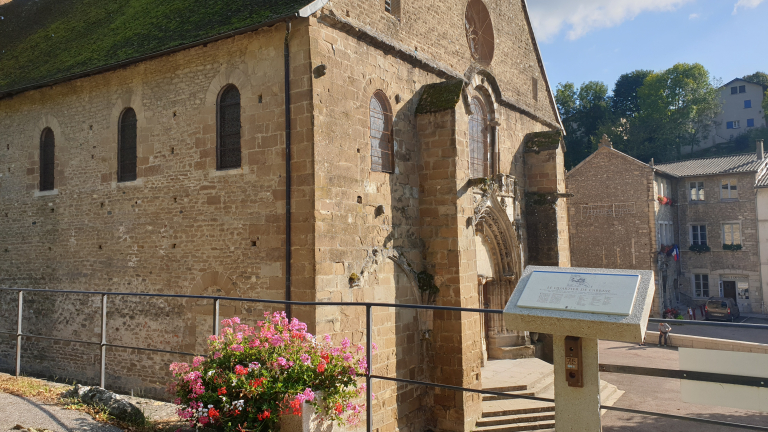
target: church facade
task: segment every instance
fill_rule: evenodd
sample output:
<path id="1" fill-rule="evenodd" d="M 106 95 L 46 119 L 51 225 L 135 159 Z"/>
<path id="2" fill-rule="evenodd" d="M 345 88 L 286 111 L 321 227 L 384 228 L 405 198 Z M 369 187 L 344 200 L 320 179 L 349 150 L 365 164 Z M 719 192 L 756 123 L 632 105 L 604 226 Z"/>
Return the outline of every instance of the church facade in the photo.
<path id="1" fill-rule="evenodd" d="M 209 295 L 305 301 L 414 303 L 502 309 L 526 264 L 570 266 L 561 126 L 524 1 L 450 0 L 437 5 L 422 1 L 359 0 L 284 2 L 277 11 L 255 1 L 235 12 L 195 0 L 174 0 L 143 13 L 147 33 L 124 31 L 111 39 L 100 32 L 122 28 L 131 10 L 104 11 L 99 16 L 78 16 L 90 1 L 72 0 L 67 13 L 41 16 L 41 10 L 11 2 L 0 7 L 6 21 L 37 26 L 13 37 L 0 66 L 0 287 Z M 374 374 L 478 388 L 483 362 L 504 356 L 506 348 L 531 344 L 526 332 L 506 328 L 498 316 L 379 308 L 374 309 Z M 211 302 L 189 299 L 147 299 L 109 296 L 109 343 L 200 353 L 211 330 Z M 382 430 L 471 430 L 480 412 L 480 397 L 421 386 L 375 382 L 374 426 Z M 100 297 L 39 293 L 25 296 L 25 332 L 81 340 L 100 339 Z M 26 373 L 98 381 L 98 347 L 27 339 L 22 358 Z M 162 397 L 171 356 L 109 348 L 107 387 Z M 314 332 L 364 342 L 365 308 L 350 306 L 293 307 L 291 312 Z M 231 301 L 221 303 L 221 314 L 254 323 L 265 309 L 254 304 Z M 0 323 L 3 330 L 15 330 L 15 296 L 2 292 Z M 12 370 L 14 340 L 0 340 L 0 369 Z M 81 21 L 89 26 L 79 38 L 55 33 Z M 220 27 L 184 26 L 200 16 Z"/>

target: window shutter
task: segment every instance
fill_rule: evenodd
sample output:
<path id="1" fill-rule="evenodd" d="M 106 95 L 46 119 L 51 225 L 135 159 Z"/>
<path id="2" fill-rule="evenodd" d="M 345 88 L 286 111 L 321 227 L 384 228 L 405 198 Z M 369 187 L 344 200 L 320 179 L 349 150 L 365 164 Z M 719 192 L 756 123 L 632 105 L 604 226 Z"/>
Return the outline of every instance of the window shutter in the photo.
<path id="1" fill-rule="evenodd" d="M 726 125 L 727 129 L 733 129 L 733 122 L 731 121 L 727 122 Z"/>

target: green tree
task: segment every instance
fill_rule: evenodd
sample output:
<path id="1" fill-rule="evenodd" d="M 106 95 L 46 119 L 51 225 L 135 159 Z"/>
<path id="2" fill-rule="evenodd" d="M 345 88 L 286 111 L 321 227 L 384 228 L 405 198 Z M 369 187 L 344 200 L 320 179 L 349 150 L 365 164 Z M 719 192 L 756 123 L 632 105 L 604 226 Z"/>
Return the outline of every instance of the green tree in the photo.
<path id="1" fill-rule="evenodd" d="M 628 119 L 634 117 L 640 109 L 638 90 L 644 83 L 645 79 L 654 72 L 650 70 L 635 70 L 635 71 L 623 74 L 616 81 L 611 99 L 611 110 L 615 117 Z"/>
<path id="2" fill-rule="evenodd" d="M 607 86 L 603 82 L 589 81 L 578 88 L 572 83 L 568 82 L 558 84 L 555 94 L 556 101 L 566 133 L 565 140 L 567 151 L 565 157 L 565 164 L 567 169 L 571 169 L 592 153 L 594 146 L 592 138 L 597 132 L 609 119 L 610 112 Z"/>
<path id="3" fill-rule="evenodd" d="M 692 151 L 701 141 L 706 140 L 714 126 L 714 119 L 721 109 L 718 87 L 711 79 L 708 71 L 700 64 L 678 63 L 671 68 L 648 76 L 638 91 L 640 110 L 636 119 L 636 127 L 631 127 L 631 138 L 639 148 L 652 151 L 661 160 L 680 158 L 682 146 L 690 146 Z"/>
<path id="4" fill-rule="evenodd" d="M 750 82 L 762 85 L 768 87 L 768 74 L 759 71 L 752 74 L 744 76 L 743 79 Z"/>

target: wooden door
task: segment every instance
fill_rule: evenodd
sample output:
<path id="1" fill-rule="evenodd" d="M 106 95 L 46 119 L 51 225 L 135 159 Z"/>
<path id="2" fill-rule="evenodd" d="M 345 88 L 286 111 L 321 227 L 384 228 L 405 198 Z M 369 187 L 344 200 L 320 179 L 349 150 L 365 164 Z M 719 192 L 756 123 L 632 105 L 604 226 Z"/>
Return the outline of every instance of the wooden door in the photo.
<path id="1" fill-rule="evenodd" d="M 732 298 L 735 302 L 737 301 L 736 290 L 736 282 L 734 281 L 723 281 L 723 296 L 727 298 Z"/>

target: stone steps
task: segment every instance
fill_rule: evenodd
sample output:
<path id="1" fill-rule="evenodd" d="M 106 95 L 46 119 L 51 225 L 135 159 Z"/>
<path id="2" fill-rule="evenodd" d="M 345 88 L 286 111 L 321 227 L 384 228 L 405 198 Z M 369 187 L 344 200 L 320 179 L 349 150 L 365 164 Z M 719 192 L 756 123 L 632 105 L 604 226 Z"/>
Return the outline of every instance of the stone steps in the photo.
<path id="1" fill-rule="evenodd" d="M 535 347 L 531 345 L 528 346 L 502 347 L 493 347 L 489 348 L 488 353 L 489 357 L 495 360 L 498 359 L 512 359 L 535 358 Z"/>
<path id="2" fill-rule="evenodd" d="M 506 398 L 499 396 L 484 395 L 482 401 L 482 417 L 476 422 L 475 432 L 505 432 L 554 430 L 555 403 L 524 399 Z M 515 395 L 533 396 L 554 399 L 554 372 L 551 365 L 538 359 L 520 359 L 518 360 L 498 360 L 489 362 L 491 368 L 483 370 L 483 382 L 493 383 L 496 387 L 484 386 L 486 390 L 498 391 Z M 624 392 L 611 384 L 601 380 L 600 391 L 600 399 L 603 406 L 613 405 Z"/>

